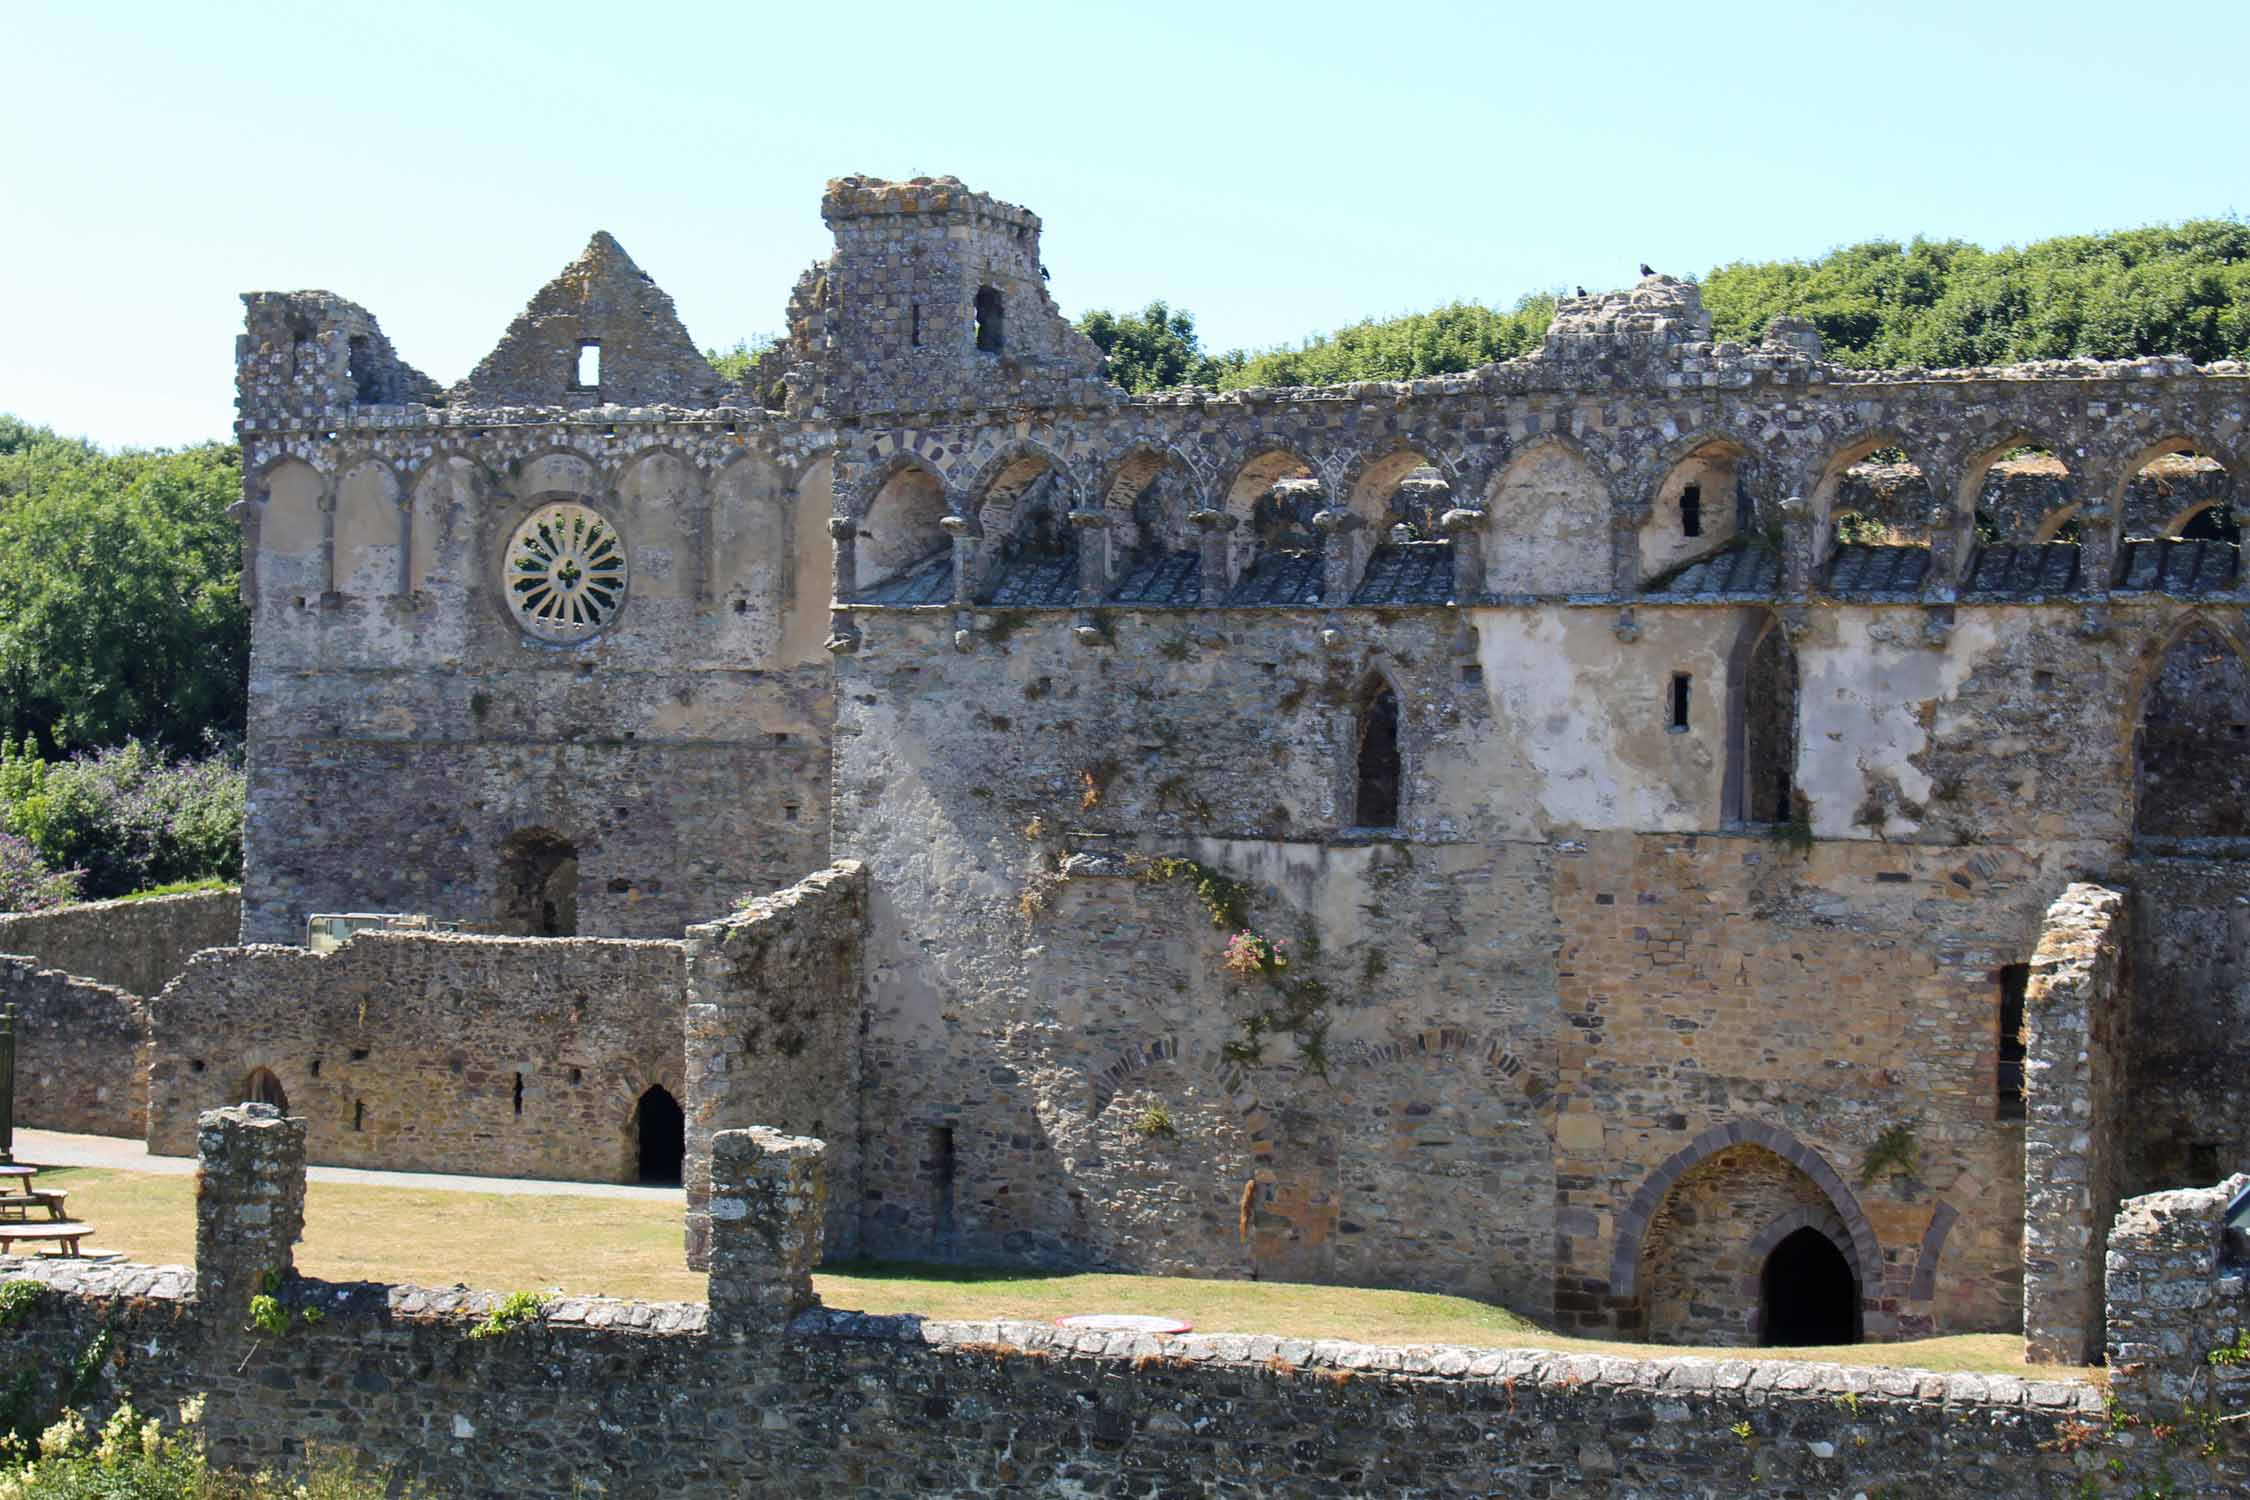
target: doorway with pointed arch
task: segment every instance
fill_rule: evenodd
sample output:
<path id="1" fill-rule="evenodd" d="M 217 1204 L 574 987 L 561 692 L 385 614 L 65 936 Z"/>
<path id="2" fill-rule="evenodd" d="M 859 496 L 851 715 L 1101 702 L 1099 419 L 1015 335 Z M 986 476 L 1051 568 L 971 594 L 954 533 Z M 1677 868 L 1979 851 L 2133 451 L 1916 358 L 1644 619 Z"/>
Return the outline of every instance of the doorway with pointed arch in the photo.
<path id="1" fill-rule="evenodd" d="M 635 1146 L 636 1180 L 642 1184 L 675 1186 L 682 1182 L 685 1153 L 685 1113 L 672 1093 L 661 1085 L 651 1085 L 636 1101 L 632 1122 L 632 1136 Z"/>

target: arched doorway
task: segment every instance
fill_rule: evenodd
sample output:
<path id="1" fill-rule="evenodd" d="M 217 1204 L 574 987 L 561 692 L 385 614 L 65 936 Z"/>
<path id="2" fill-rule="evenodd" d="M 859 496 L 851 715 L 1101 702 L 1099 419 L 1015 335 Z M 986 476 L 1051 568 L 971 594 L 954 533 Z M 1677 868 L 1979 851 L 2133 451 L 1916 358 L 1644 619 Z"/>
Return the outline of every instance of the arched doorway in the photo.
<path id="1" fill-rule="evenodd" d="M 559 835 L 547 829 L 526 829 L 510 835 L 503 845 L 499 869 L 496 925 L 511 936 L 575 936 L 579 869 L 576 847 Z"/>
<path id="2" fill-rule="evenodd" d="M 1861 1336 L 1859 1288 L 1847 1258 L 1825 1234 L 1809 1226 L 1786 1235 L 1769 1254 L 1760 1273 L 1760 1344 L 1767 1346 L 1833 1346 L 1857 1343 Z"/>
<path id="3" fill-rule="evenodd" d="M 251 1071 L 245 1083 L 242 1098 L 248 1102 L 271 1105 L 286 1116 L 289 1109 L 287 1095 L 277 1076 L 268 1068 L 258 1067 Z"/>
<path id="4" fill-rule="evenodd" d="M 684 1113 L 672 1094 L 661 1086 L 651 1086 L 640 1098 L 635 1107 L 634 1125 L 637 1148 L 637 1178 L 641 1183 L 675 1185 L 681 1183 L 685 1152 Z"/>

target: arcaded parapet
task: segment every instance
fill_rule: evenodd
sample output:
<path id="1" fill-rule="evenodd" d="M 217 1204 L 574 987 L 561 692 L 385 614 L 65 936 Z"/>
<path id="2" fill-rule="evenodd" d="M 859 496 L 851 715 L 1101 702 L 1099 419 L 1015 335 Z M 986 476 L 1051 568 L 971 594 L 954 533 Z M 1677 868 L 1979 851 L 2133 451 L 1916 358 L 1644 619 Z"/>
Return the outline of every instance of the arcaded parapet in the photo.
<path id="1" fill-rule="evenodd" d="M 0 1002 L 15 1012 L 15 1119 L 27 1127 L 122 1137 L 141 1137 L 146 1125 L 148 1019 L 143 1001 L 136 995 L 40 965 L 32 958 L 0 954 Z"/>
<path id="2" fill-rule="evenodd" d="M 2250 1186 L 2250 1175 L 2237 1173 L 2215 1187 L 2175 1190 L 2131 1199 L 2123 1204 L 2107 1236 L 2107 1363 L 2118 1404 L 2132 1413 L 2178 1423 L 2183 1407 L 2194 1406 L 2208 1413 L 2241 1413 L 2250 1403 L 2250 1235 L 2226 1223 L 2226 1208 Z"/>
<path id="3" fill-rule="evenodd" d="M 0 915 L 0 953 L 28 954 L 44 966 L 120 988 L 138 997 L 152 996 L 180 972 L 196 952 L 238 942 L 241 917 L 240 890 L 228 889 L 165 896 L 73 904 L 37 912 Z"/>
<path id="4" fill-rule="evenodd" d="M 2120 1131 L 2128 1125 L 2126 1022 L 2131 1001 L 2127 967 L 2127 902 L 2122 892 L 2075 883 L 2049 909 L 2031 965 L 2024 1005 L 2025 1085 L 2024 1327 L 2028 1357 L 2034 1362 L 2077 1363 L 2093 1360 L 2103 1346 L 2103 1262 L 2107 1230 L 2119 1199 Z"/>
<path id="5" fill-rule="evenodd" d="M 711 1143 L 716 1133 L 766 1126 L 827 1140 L 827 1246 L 844 1259 L 859 1251 L 863 981 L 870 886 L 864 865 L 845 860 L 771 896 L 757 898 L 726 920 L 689 928 L 687 936 L 687 1260 L 692 1267 L 707 1265 L 712 1212 Z"/>
<path id="6" fill-rule="evenodd" d="M 679 321 L 671 299 L 632 260 L 610 234 L 597 231 L 580 257 L 543 288 L 510 326 L 500 343 L 451 394 L 451 403 L 468 407 L 517 407 L 670 406 L 704 408 L 718 405 L 722 382 Z"/>
<path id="7" fill-rule="evenodd" d="M 202 954 L 152 1004 L 149 1145 L 157 1154 L 187 1154 L 200 1111 L 246 1099 L 275 1103 L 306 1122 L 311 1157 L 322 1164 L 591 1181 L 678 1180 L 682 1146 L 684 946 L 676 942 L 506 939 L 376 930 L 361 933 L 330 954 L 278 947 L 227 948 Z"/>

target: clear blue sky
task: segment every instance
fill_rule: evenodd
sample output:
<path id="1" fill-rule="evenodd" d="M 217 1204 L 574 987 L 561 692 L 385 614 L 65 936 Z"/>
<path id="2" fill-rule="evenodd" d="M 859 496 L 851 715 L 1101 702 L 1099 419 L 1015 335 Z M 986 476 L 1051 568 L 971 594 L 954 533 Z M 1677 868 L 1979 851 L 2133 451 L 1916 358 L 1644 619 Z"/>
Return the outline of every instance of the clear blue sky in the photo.
<path id="1" fill-rule="evenodd" d="M 816 204 L 828 176 L 947 174 L 1041 213 L 1054 293 L 1069 313 L 1163 297 L 1194 312 L 1211 346 L 1267 346 L 1358 319 L 1468 297 L 1505 304 L 1527 289 L 1625 285 L 1639 260 L 1690 274 L 1736 258 L 1803 257 L 1867 237 L 1954 236 L 1989 245 L 2250 209 L 2249 46 L 2240 3 L 2174 3 L 1594 4 L 1072 4 L 519 4 L 242 5 L 155 0 L 14 0 L 0 28 L 9 62 L 0 95 L 0 409 L 109 443 L 177 443 L 228 434 L 239 291 L 326 287 L 369 306 L 408 359 L 445 384 L 466 373 L 532 292 L 606 227 L 675 298 L 691 333 L 707 346 L 776 330 L 793 277 L 828 246 Z"/>

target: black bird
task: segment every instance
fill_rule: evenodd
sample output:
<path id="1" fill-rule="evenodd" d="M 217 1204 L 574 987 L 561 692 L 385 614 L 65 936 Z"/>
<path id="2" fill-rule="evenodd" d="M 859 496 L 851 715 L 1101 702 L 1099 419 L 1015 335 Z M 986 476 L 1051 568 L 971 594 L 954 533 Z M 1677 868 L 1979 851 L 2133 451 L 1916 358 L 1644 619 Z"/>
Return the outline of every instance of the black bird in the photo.
<path id="1" fill-rule="evenodd" d="M 1589 295 L 1584 287 L 1581 285 L 1576 287 L 1576 297 L 1583 298 Z"/>
<path id="2" fill-rule="evenodd" d="M 1653 276 L 1657 273 L 1649 265 L 1644 262 L 1639 267 L 1640 275 L 1644 278 Z"/>
<path id="3" fill-rule="evenodd" d="M 1039 269 L 1043 281 L 1051 280 L 1051 274 L 1046 266 L 1040 264 Z"/>

